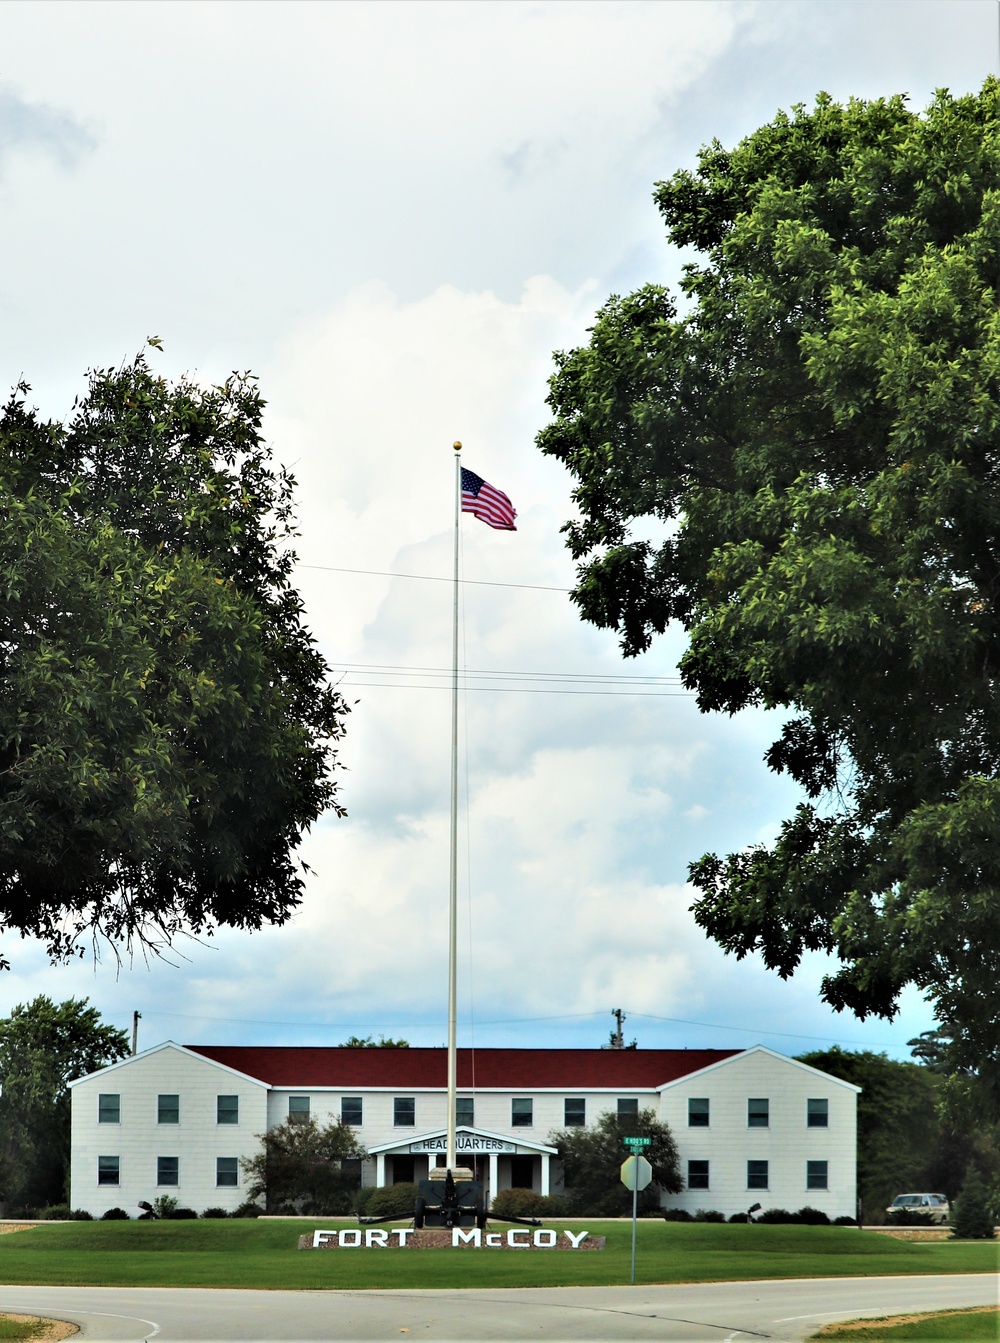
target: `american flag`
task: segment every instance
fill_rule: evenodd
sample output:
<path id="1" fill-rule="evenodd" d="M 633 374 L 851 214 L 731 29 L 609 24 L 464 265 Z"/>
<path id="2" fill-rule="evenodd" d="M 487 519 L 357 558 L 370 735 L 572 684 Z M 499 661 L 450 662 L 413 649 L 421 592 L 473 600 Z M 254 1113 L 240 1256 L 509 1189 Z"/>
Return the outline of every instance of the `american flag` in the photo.
<path id="1" fill-rule="evenodd" d="M 514 523 L 516 511 L 507 495 L 491 485 L 475 473 L 463 467 L 461 471 L 461 507 L 463 512 L 470 512 L 495 529 L 516 530 Z"/>

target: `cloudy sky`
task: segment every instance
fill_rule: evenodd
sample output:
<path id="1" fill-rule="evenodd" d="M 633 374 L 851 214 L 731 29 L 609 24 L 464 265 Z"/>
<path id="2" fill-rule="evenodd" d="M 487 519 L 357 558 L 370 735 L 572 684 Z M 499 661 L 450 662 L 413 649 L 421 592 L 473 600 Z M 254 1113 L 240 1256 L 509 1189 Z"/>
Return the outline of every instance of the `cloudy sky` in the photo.
<path id="1" fill-rule="evenodd" d="M 705 719 L 673 680 L 681 640 L 668 636 L 641 661 L 622 663 L 614 639 L 579 623 L 565 593 L 574 576 L 558 530 L 571 511 L 566 473 L 535 450 L 552 350 L 577 344 L 606 295 L 677 277 L 681 259 L 665 245 L 650 190 L 715 137 L 728 144 L 821 89 L 841 98 L 906 92 L 921 107 L 937 87 L 973 91 L 998 64 L 995 0 L 643 0 L 326 3 L 8 3 L 0 6 L 0 385 L 25 377 L 45 415 L 65 417 L 89 367 L 116 364 L 159 335 L 158 370 L 221 380 L 233 368 L 255 370 L 268 400 L 267 436 L 300 481 L 300 584 L 315 633 L 354 708 L 342 754 L 345 820 L 321 822 L 303 850 L 315 871 L 302 910 L 286 928 L 181 944 L 167 963 L 49 965 L 35 944 L 5 941 L 14 970 L 0 978 L 0 1016 L 38 993 L 87 996 L 117 1025 L 142 1012 L 140 1042 L 335 1044 L 353 1031 L 444 1043 L 448 854 L 450 585 L 452 440 L 465 442 L 465 463 L 505 490 L 519 509 L 514 535 L 463 518 L 463 662 L 470 673 L 462 710 L 461 1043 L 596 1046 L 607 1038 L 614 1006 L 627 1010 L 627 1035 L 650 1047 L 767 1045 L 792 1053 L 837 1042 L 907 1056 L 905 1040 L 933 1024 L 927 1004 L 909 995 L 897 1021 L 860 1023 L 819 1003 L 820 957 L 787 983 L 706 943 L 688 913 L 687 862 L 770 838 L 797 797 L 760 760 L 775 728 L 762 714 Z"/>

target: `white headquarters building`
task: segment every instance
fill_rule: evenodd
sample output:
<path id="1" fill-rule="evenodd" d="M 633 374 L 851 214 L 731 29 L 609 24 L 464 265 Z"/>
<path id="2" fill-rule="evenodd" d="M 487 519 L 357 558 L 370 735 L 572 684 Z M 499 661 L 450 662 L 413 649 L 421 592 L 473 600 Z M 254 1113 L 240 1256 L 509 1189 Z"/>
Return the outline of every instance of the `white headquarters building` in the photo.
<path id="1" fill-rule="evenodd" d="M 808 1204 L 834 1217 L 856 1212 L 856 1087 L 760 1046 L 744 1050 L 479 1049 L 458 1051 L 458 1159 L 475 1168 L 491 1199 L 498 1191 L 519 1186 L 545 1193 L 562 1191 L 562 1173 L 550 1136 L 554 1130 L 592 1124 L 609 1109 L 623 1116 L 650 1108 L 671 1129 L 679 1150 L 685 1190 L 662 1198 L 665 1208 L 715 1208 L 728 1215 L 756 1204 L 795 1210 Z M 424 1179 L 435 1165 L 444 1165 L 446 1117 L 446 1049 L 436 1048 L 183 1047 L 170 1041 L 72 1082 L 72 1206 L 99 1215 L 117 1205 L 136 1216 L 138 1203 L 166 1193 L 199 1212 L 208 1207 L 234 1208 L 246 1200 L 240 1159 L 259 1152 L 259 1135 L 291 1117 L 311 1115 L 322 1123 L 338 1116 L 354 1127 L 369 1156 L 361 1172 L 363 1183 L 381 1185 Z"/>

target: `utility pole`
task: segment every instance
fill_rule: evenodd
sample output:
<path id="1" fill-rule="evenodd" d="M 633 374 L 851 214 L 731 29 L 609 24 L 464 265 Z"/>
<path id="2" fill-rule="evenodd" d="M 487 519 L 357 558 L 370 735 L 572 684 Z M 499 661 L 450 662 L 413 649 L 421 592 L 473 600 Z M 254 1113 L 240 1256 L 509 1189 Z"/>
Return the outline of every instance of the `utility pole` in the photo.
<path id="1" fill-rule="evenodd" d="M 626 1013 L 621 1009 L 616 1008 L 612 1010 L 611 1014 L 615 1017 L 617 1024 L 617 1029 L 611 1034 L 610 1049 L 623 1050 L 624 1046 L 623 1026 L 626 1018 Z"/>
<path id="2" fill-rule="evenodd" d="M 133 1011 L 133 1016 L 131 1046 L 131 1053 L 134 1057 L 137 1052 L 137 1043 L 138 1023 L 141 1018 L 141 1013 L 137 1011 Z"/>

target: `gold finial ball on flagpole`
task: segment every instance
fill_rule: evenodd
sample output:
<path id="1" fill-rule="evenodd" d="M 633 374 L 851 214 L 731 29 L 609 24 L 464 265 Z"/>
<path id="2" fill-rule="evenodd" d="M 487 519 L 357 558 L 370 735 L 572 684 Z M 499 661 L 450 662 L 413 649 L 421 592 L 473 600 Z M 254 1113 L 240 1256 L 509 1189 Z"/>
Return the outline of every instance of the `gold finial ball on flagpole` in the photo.
<path id="1" fill-rule="evenodd" d="M 453 448 L 456 452 L 460 452 L 462 448 L 462 443 L 459 441 L 455 441 L 453 444 Z"/>

